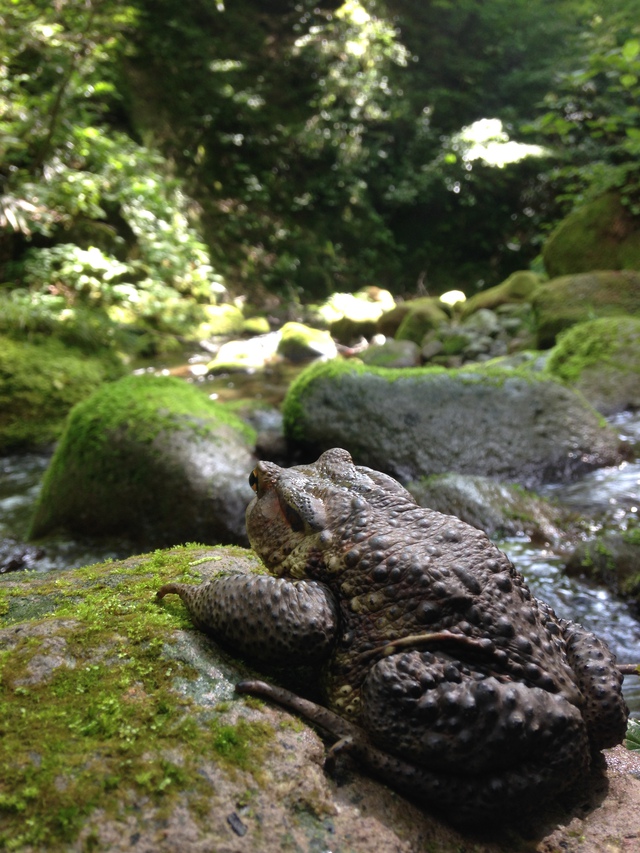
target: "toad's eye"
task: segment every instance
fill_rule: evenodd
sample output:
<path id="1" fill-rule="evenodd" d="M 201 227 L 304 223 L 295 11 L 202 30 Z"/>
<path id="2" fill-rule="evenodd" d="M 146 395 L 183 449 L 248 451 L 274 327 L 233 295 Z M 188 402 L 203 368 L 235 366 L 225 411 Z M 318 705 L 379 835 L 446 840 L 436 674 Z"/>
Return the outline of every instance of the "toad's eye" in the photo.
<path id="1" fill-rule="evenodd" d="M 249 477 L 249 484 L 253 491 L 257 493 L 258 491 L 259 482 L 258 473 L 258 469 L 254 468 Z"/>

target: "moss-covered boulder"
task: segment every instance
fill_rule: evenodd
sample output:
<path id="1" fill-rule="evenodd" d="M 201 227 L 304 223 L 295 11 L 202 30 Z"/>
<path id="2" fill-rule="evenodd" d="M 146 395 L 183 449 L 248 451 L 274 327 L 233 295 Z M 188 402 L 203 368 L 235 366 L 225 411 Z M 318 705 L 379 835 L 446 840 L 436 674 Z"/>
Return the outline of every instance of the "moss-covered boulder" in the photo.
<path id="1" fill-rule="evenodd" d="M 225 373 L 251 373 L 263 369 L 269 361 L 273 360 L 276 355 L 279 339 L 278 333 L 273 332 L 244 340 L 232 340 L 223 344 L 214 357 L 207 365 L 207 373 L 213 375 Z"/>
<path id="2" fill-rule="evenodd" d="M 374 781 L 354 775 L 340 788 L 322 771 L 324 745 L 313 731 L 285 711 L 234 693 L 235 683 L 253 674 L 193 627 L 178 599 L 155 603 L 155 591 L 166 581 L 197 582 L 223 571 L 261 571 L 256 557 L 240 549 L 205 549 L 192 547 L 66 572 L 0 578 L 0 661 L 0 849 L 16 851 L 107 851 L 152 850 L 161 853 L 212 851 L 352 850 L 357 853 L 419 849 L 421 837 L 437 838 L 439 851 L 455 851 L 463 841 L 460 835 L 432 820 Z"/>
<path id="3" fill-rule="evenodd" d="M 566 569 L 568 574 L 586 576 L 595 583 L 607 586 L 614 594 L 629 600 L 634 604 L 636 611 L 640 613 L 640 526 L 636 524 L 625 530 L 613 529 L 606 525 L 594 538 L 579 543 L 567 560 Z"/>
<path id="4" fill-rule="evenodd" d="M 495 309 L 505 304 L 530 302 L 541 281 L 540 275 L 527 270 L 513 272 L 505 281 L 493 287 L 475 294 L 467 299 L 462 308 L 461 317 L 465 318 L 481 309 Z"/>
<path id="5" fill-rule="evenodd" d="M 338 752 L 338 782 L 323 769 L 325 747 L 316 732 L 288 712 L 234 691 L 237 682 L 256 673 L 191 626 L 182 603 L 172 596 L 157 605 L 155 591 L 170 580 L 196 583 L 227 571 L 262 571 L 254 555 L 240 549 L 191 546 L 65 572 L 14 574 L 0 578 L 0 849 L 16 853 L 150 851 L 157 853 L 332 851 L 347 853 L 421 853 L 431 848 L 442 853 L 471 849 L 476 853 L 515 853 L 529 848 L 533 828 L 519 819 L 514 828 L 480 838 L 455 831 L 358 770 L 346 751 Z M 579 835 L 581 853 L 598 853 L 601 840 L 635 832 L 640 812 L 640 761 L 622 747 L 607 751 L 610 765 L 606 778 L 598 768 L 574 800 L 557 804 L 535 836 L 544 849 L 574 849 L 569 843 Z M 276 676 L 299 693 L 313 687 L 318 676 L 291 669 Z"/>
<path id="6" fill-rule="evenodd" d="M 245 319 L 240 307 L 230 303 L 218 305 L 201 305 L 201 311 L 204 318 L 193 334 L 193 339 L 202 339 L 217 336 L 229 336 L 242 334 L 245 328 Z"/>
<path id="7" fill-rule="evenodd" d="M 18 449 L 26 449 L 51 444 L 59 437 L 70 409 L 77 403 L 89 396 L 106 381 L 121 376 L 124 368 L 108 354 L 104 357 L 88 355 L 57 340 L 30 343 L 0 336 L 0 453 Z"/>
<path id="8" fill-rule="evenodd" d="M 289 440 L 308 448 L 310 454 L 340 445 L 351 452 L 356 462 L 384 471 L 405 482 L 433 474 L 451 472 L 485 475 L 531 487 L 543 482 L 569 480 L 592 468 L 620 462 L 619 440 L 581 396 L 555 380 L 531 372 L 481 366 L 452 370 L 425 368 L 394 370 L 364 366 L 361 362 L 336 360 L 307 368 L 292 385 L 284 403 L 284 426 Z"/>
<path id="9" fill-rule="evenodd" d="M 327 331 L 316 329 L 301 323 L 293 322 L 287 322 L 280 331 L 280 339 L 277 346 L 278 355 L 292 362 L 301 362 L 321 358 L 333 358 L 337 353 L 336 346 L 331 336 Z"/>
<path id="10" fill-rule="evenodd" d="M 604 269 L 617 270 L 625 269 L 640 270 L 640 216 L 635 216 L 622 204 L 617 193 L 608 193 L 576 209 L 554 230 L 545 243 L 542 254 L 547 273 L 552 277 Z"/>
<path id="11" fill-rule="evenodd" d="M 577 325 L 562 334 L 547 360 L 546 369 L 550 374 L 580 390 L 593 406 L 603 414 L 610 415 L 629 409 L 640 409 L 640 317 L 613 317 L 598 319 Z"/>
<path id="12" fill-rule="evenodd" d="M 570 513 L 557 507 L 546 500 L 514 484 L 502 483 L 486 477 L 450 473 L 433 476 L 409 483 L 407 487 L 419 504 L 447 515 L 453 515 L 483 531 L 492 538 L 499 538 L 524 535 L 537 542 L 559 543 L 566 535 L 566 531 L 571 519 Z"/>
<path id="13" fill-rule="evenodd" d="M 380 343 L 374 343 L 360 353 L 360 359 L 366 364 L 377 366 L 397 368 L 419 366 L 421 359 L 419 346 L 412 341 L 406 340 L 397 340 L 392 338 Z"/>
<path id="14" fill-rule="evenodd" d="M 320 324 L 329 328 L 333 337 L 345 345 L 349 345 L 363 337 L 368 339 L 375 333 L 378 319 L 385 313 L 394 308 L 395 300 L 389 291 L 374 286 L 364 288 L 355 293 L 333 293 L 324 304 L 315 307 L 313 321 L 314 325 Z"/>
<path id="15" fill-rule="evenodd" d="M 554 279 L 540 286 L 535 293 L 533 305 L 537 328 L 538 348 L 543 349 L 552 347 L 559 333 L 573 325 L 600 317 L 634 315 L 640 316 L 640 272 L 628 271 L 596 271 L 577 275 L 569 275 Z"/>
<path id="16" fill-rule="evenodd" d="M 256 433 L 222 405 L 213 402 L 196 387 L 176 378 L 145 375 L 127 377 L 105 386 L 73 410 L 47 471 L 31 525 L 30 538 L 39 538 L 58 527 L 88 535 L 127 534 L 151 545 L 176 544 L 188 541 L 245 543 L 244 511 L 252 495 L 247 479 L 256 461 L 251 451 Z"/>
<path id="17" fill-rule="evenodd" d="M 410 340 L 420 345 L 428 332 L 449 319 L 448 315 L 437 298 L 427 297 L 422 297 L 404 303 L 382 316 L 378 324 L 378 331 L 388 336 L 393 336 L 399 340 Z"/>

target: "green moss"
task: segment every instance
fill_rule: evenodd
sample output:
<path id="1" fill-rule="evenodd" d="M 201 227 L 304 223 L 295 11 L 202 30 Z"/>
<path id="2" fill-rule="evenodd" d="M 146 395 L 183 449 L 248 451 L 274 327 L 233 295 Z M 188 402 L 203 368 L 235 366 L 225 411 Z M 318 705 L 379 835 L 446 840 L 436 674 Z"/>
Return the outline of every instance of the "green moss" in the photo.
<path id="1" fill-rule="evenodd" d="M 462 319 L 466 318 L 482 308 L 494 309 L 504 304 L 522 302 L 531 300 L 540 283 L 540 276 L 530 271 L 516 271 L 500 284 L 476 294 L 469 298 L 465 303 L 462 310 Z"/>
<path id="2" fill-rule="evenodd" d="M 115 432 L 123 427 L 129 430 L 134 438 L 142 442 L 151 442 L 161 431 L 172 431 L 179 427 L 181 417 L 207 420 L 214 419 L 231 426 L 250 440 L 256 439 L 254 431 L 222 405 L 211 400 L 195 386 L 177 378 L 145 374 L 128 376 L 103 388 L 89 399 L 75 408 L 70 421 L 67 440 L 73 443 L 80 442 L 92 453 L 94 447 L 109 440 L 104 431 Z M 206 432 L 207 426 L 201 428 Z"/>
<path id="3" fill-rule="evenodd" d="M 145 374 L 129 376 L 103 387 L 88 399 L 74 407 L 69 416 L 65 432 L 60 440 L 44 477 L 29 533 L 31 538 L 41 536 L 60 523 L 58 514 L 62 505 L 67 516 L 80 518 L 89 507 L 94 514 L 91 523 L 97 533 L 126 529 L 127 514 L 132 518 L 145 494 L 156 491 L 157 517 L 176 518 L 178 511 L 187 508 L 175 506 L 174 495 L 158 492 L 167 463 L 163 451 L 151 446 L 159 434 L 170 434 L 186 427 L 196 436 L 215 436 L 222 424 L 236 431 L 249 444 L 255 443 L 255 431 L 222 405 L 212 401 L 197 387 L 176 378 Z M 139 453 L 139 445 L 150 446 L 150 453 Z M 99 524 L 95 520 L 95 506 L 101 506 Z M 119 502 L 113 500 L 114 492 L 120 496 Z"/>
<path id="4" fill-rule="evenodd" d="M 207 802 L 212 786 L 200 769 L 205 760 L 260 777 L 260 764 L 273 738 L 273 728 L 261 721 L 223 719 L 217 711 L 197 708 L 187 694 L 175 688 L 176 679 L 195 679 L 199 673 L 181 659 L 168 659 L 163 650 L 174 629 L 191 629 L 183 606 L 158 606 L 153 599 L 158 586 L 170 580 L 199 581 L 202 547 L 190 546 L 118 563 L 89 567 L 61 577 L 35 575 L 8 583 L 2 591 L 9 623 L 17 621 L 12 599 L 56 594 L 55 622 L 29 618 L 15 645 L 0 654 L 0 849 L 12 850 L 30 846 L 59 848 L 72 842 L 96 807 L 115 817 L 126 800 L 123 789 L 147 796 L 159 811 L 168 811 L 178 798 Z M 46 677 L 28 683 L 29 665 L 47 652 L 43 645 L 49 635 L 64 641 L 63 661 Z M 221 566 L 228 566 L 232 549 L 209 549 L 207 562 L 220 550 Z"/>
<path id="5" fill-rule="evenodd" d="M 436 299 L 429 297 L 417 299 L 405 304 L 409 309 L 402 320 L 394 338 L 398 340 L 410 340 L 421 345 L 425 335 L 440 323 L 448 320 L 448 316 L 442 309 Z"/>
<path id="6" fill-rule="evenodd" d="M 260 721 L 249 722 L 241 717 L 235 725 L 224 723 L 217 719 L 212 720 L 209 726 L 209 730 L 212 736 L 211 745 L 219 763 L 231 770 L 237 769 L 249 772 L 259 781 L 261 776 L 260 771 L 266 749 L 272 741 L 274 734 L 273 726 Z"/>
<path id="7" fill-rule="evenodd" d="M 631 371 L 640 374 L 640 319 L 625 317 L 604 317 L 574 326 L 562 334 L 550 355 L 545 368 L 548 373 L 568 383 L 575 384 L 587 368 L 595 366 L 601 369 L 611 368 L 625 372 Z M 638 357 L 636 367 L 630 366 L 629 356 L 636 353 Z M 626 355 L 626 361 L 621 360 L 622 355 Z"/>
<path id="8" fill-rule="evenodd" d="M 636 525 L 623 532 L 622 537 L 624 542 L 631 545 L 640 546 L 640 525 Z"/>
<path id="9" fill-rule="evenodd" d="M 77 403 L 88 397 L 106 381 L 121 375 L 123 368 L 109 356 L 90 356 L 66 346 L 56 339 L 36 344 L 16 341 L 0 336 L 0 451 L 49 444 L 59 437 L 69 410 Z"/>
<path id="10" fill-rule="evenodd" d="M 633 217 L 621 203 L 617 193 L 608 193 L 584 205 L 569 215 L 550 236 L 543 247 L 543 256 L 546 269 L 551 277 L 596 270 L 640 269 L 640 230 L 637 217 Z"/>

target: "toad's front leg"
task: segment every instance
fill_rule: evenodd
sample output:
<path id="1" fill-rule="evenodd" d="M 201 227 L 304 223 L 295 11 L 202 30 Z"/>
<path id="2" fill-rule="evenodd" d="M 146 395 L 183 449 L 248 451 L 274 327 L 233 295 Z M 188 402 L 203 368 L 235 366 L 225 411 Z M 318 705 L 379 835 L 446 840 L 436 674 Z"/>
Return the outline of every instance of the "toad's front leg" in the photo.
<path id="1" fill-rule="evenodd" d="M 179 595 L 186 606 L 195 625 L 250 659 L 275 664 L 289 663 L 295 666 L 322 661 L 328 657 L 338 634 L 339 615 L 332 595 L 324 585 L 313 581 L 296 581 L 264 575 L 238 573 L 217 577 L 197 586 L 181 583 L 168 583 L 157 592 L 158 601 L 171 592 Z"/>

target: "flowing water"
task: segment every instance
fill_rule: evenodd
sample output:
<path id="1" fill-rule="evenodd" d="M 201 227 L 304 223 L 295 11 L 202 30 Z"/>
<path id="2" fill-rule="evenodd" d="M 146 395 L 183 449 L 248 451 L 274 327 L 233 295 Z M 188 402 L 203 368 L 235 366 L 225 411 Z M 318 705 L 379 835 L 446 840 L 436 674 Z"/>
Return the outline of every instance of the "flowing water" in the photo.
<path id="1" fill-rule="evenodd" d="M 568 577 L 562 572 L 562 560 L 550 551 L 533 545 L 525 539 L 511 539 L 499 543 L 528 581 L 534 594 L 548 602 L 560 616 L 575 620 L 604 638 L 616 653 L 621 664 L 640 661 L 640 623 L 629 606 L 606 590 L 578 578 Z M 30 517 L 49 458 L 47 454 L 30 453 L 0 457 L 0 541 L 9 540 L 12 552 L 23 552 L 23 567 L 39 571 L 49 571 L 77 567 L 110 558 L 119 559 L 141 551 L 140 546 L 124 540 L 85 540 L 62 535 L 51 537 L 35 546 L 15 546 L 26 538 Z M 640 463 L 625 463 L 619 467 L 593 471 L 578 482 L 563 486 L 553 486 L 546 489 L 555 499 L 591 516 L 606 516 L 623 526 L 631 514 L 635 514 L 640 506 Z M 635 717 L 640 718 L 640 677 L 625 677 L 625 694 Z M 640 416 L 621 420 L 617 428 L 634 440 L 640 439 Z M 224 387 L 231 392 L 228 379 Z"/>

